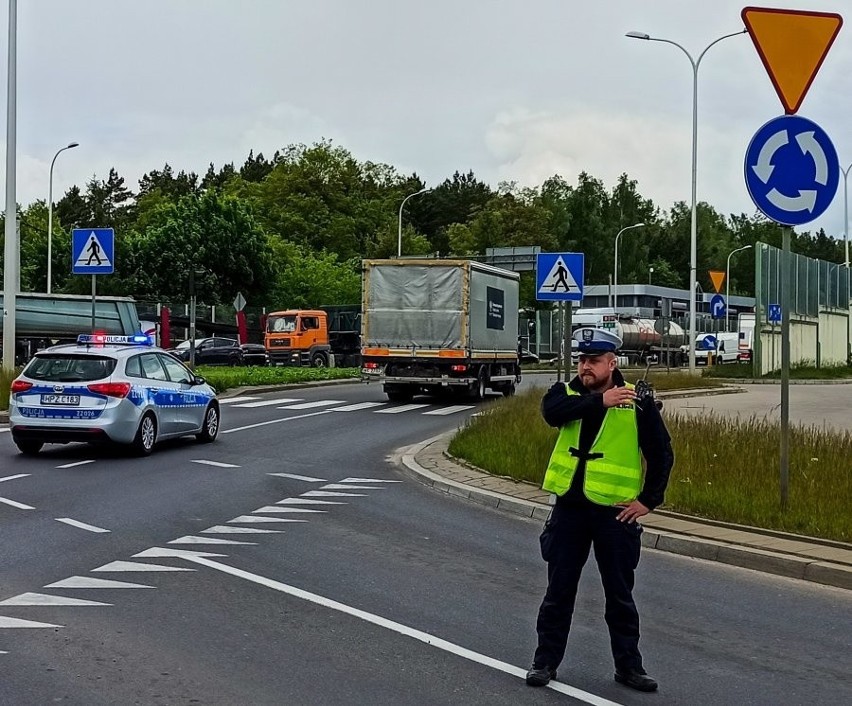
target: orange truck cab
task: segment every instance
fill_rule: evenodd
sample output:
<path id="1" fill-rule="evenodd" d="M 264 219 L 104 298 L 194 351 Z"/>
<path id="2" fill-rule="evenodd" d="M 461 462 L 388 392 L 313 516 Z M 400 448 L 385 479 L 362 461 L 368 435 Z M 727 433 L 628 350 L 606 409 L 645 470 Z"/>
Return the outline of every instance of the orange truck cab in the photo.
<path id="1" fill-rule="evenodd" d="M 267 317 L 264 338 L 264 343 L 272 365 L 327 367 L 334 364 L 329 339 L 327 312 L 320 310 L 284 310 L 270 313 Z"/>

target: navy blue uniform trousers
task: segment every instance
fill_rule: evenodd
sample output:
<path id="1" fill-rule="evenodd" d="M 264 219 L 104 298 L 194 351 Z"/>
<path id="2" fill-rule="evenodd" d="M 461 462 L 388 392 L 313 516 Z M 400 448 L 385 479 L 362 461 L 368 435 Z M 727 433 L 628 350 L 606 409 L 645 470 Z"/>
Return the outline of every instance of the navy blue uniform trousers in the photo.
<path id="1" fill-rule="evenodd" d="M 605 594 L 605 618 L 609 631 L 613 658 L 617 669 L 642 668 L 642 659 L 638 648 L 639 636 L 639 616 L 632 596 L 634 573 L 639 561 L 642 529 L 640 524 L 621 522 L 615 519 L 621 508 L 596 505 L 585 499 L 560 498 L 542 534 L 541 540 L 542 556 L 548 563 L 548 587 L 539 611 L 537 622 L 538 644 L 533 663 L 535 668 L 557 668 L 564 657 L 573 614 L 579 579 L 593 546 Z"/>

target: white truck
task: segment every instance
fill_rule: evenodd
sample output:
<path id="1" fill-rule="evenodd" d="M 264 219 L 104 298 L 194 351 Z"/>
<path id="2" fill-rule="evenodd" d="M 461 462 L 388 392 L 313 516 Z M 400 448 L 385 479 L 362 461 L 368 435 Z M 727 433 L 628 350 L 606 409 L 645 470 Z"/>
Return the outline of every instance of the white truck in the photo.
<path id="1" fill-rule="evenodd" d="M 738 341 L 739 361 L 749 363 L 753 361 L 753 357 L 755 324 L 755 313 L 740 313 L 738 319 Z"/>
<path id="2" fill-rule="evenodd" d="M 518 333 L 519 277 L 517 273 L 469 260 L 413 259 L 363 260 L 361 340 L 362 381 L 381 383 L 389 401 L 408 402 L 417 394 L 436 394 L 448 390 L 481 400 L 489 389 L 511 396 L 520 380 Z"/>
<path id="3" fill-rule="evenodd" d="M 696 365 L 708 365 L 738 362 L 739 358 L 739 351 L 738 344 L 739 334 L 734 332 L 720 332 L 716 333 L 702 333 L 697 336 L 695 348 Z M 687 347 L 683 346 L 684 353 L 688 355 Z"/>

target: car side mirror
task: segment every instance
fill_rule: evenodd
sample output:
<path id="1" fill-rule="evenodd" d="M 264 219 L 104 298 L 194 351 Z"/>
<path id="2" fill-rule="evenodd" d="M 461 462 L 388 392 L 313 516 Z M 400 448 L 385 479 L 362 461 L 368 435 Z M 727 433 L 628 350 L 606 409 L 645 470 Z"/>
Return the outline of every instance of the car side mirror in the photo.
<path id="1" fill-rule="evenodd" d="M 190 384 L 195 385 L 201 385 L 206 384 L 206 380 L 204 377 L 200 376 L 195 376 Z"/>

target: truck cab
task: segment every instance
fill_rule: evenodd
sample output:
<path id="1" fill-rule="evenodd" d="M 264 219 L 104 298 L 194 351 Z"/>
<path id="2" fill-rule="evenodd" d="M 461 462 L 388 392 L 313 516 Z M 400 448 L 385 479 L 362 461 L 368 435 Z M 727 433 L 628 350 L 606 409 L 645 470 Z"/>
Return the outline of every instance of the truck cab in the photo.
<path id="1" fill-rule="evenodd" d="M 264 343 L 271 365 L 281 365 L 323 367 L 334 365 L 329 340 L 328 317 L 326 312 L 321 310 L 305 310 L 295 309 L 273 312 L 267 315 L 264 338 Z"/>

